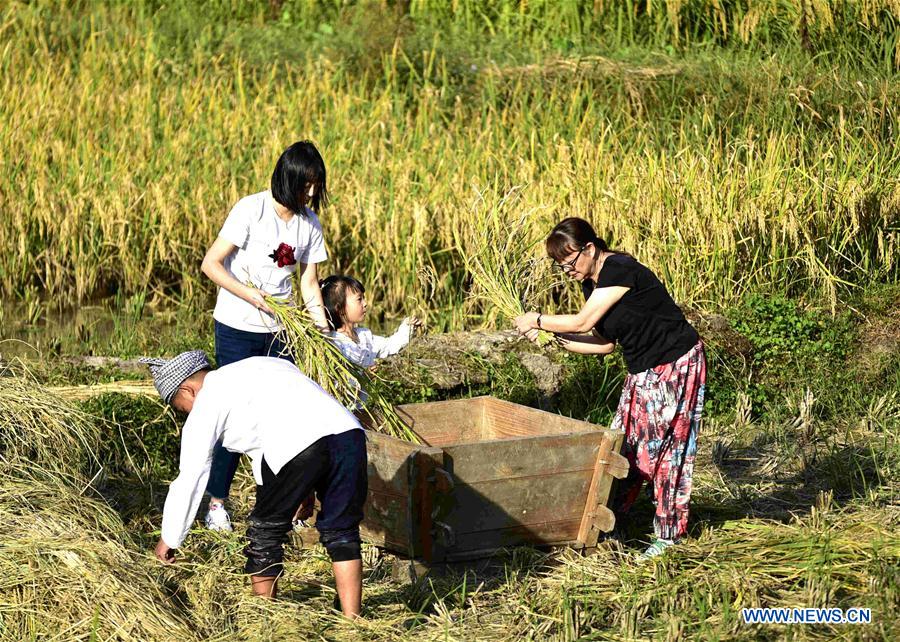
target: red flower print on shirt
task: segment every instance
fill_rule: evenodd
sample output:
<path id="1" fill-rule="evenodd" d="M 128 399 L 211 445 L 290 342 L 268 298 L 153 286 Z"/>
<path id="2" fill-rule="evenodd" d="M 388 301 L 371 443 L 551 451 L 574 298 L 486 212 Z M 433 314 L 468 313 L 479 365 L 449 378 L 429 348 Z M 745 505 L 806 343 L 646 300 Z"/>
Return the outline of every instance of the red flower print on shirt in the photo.
<path id="1" fill-rule="evenodd" d="M 281 268 L 290 265 L 296 264 L 296 260 L 294 256 L 294 248 L 286 243 L 281 243 L 276 250 L 268 256 Z"/>

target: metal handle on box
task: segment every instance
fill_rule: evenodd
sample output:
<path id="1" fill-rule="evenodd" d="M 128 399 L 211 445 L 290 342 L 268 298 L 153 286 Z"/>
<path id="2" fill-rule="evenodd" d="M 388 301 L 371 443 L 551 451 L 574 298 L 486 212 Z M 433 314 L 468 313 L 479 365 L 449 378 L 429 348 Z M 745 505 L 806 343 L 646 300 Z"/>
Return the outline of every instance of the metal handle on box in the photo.
<path id="1" fill-rule="evenodd" d="M 455 485 L 453 479 L 452 474 L 440 467 L 436 467 L 428 478 L 428 481 L 434 485 L 437 492 L 445 494 L 451 492 L 454 488 Z"/>
<path id="2" fill-rule="evenodd" d="M 455 534 L 451 526 L 443 522 L 437 520 L 433 522 L 433 527 L 431 532 L 434 537 L 440 540 L 441 544 L 446 548 L 449 548 L 455 546 L 456 542 Z"/>

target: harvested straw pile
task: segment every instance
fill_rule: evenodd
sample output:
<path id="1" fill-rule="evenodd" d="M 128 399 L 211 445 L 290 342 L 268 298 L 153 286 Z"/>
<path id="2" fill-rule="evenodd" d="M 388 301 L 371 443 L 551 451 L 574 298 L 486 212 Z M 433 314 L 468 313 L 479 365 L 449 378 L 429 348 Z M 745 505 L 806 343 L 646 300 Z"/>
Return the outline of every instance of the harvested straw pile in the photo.
<path id="1" fill-rule="evenodd" d="M 176 610 L 161 588 L 161 566 L 157 565 L 138 542 L 133 541 L 121 519 L 103 500 L 93 497 L 92 481 L 100 470 L 93 448 L 102 436 L 94 420 L 28 378 L 0 376 L 0 502 L 0 630 L 5 639 L 41 639 L 51 636 L 69 640 L 92 639 L 196 639 L 186 618 Z"/>
<path id="2" fill-rule="evenodd" d="M 158 400 L 159 395 L 151 380 L 145 381 L 119 381 L 96 384 L 73 386 L 56 386 L 49 389 L 52 394 L 62 397 L 67 400 L 80 401 L 95 396 L 111 393 L 116 393 L 150 397 Z"/>
<path id="3" fill-rule="evenodd" d="M 413 442 L 418 442 L 416 435 L 400 418 L 393 407 L 376 386 L 372 386 L 372 375 L 346 359 L 330 338 L 317 329 L 306 311 L 287 302 L 267 296 L 266 300 L 275 317 L 283 326 L 281 337 L 302 372 L 321 385 L 323 389 L 345 406 L 352 407 L 360 401 L 361 388 L 368 392 L 368 399 L 363 411 L 370 417 L 370 425 L 390 435 Z"/>
<path id="4" fill-rule="evenodd" d="M 42 387 L 30 376 L 9 376 L 8 372 L 0 371 L 0 458 L 5 463 L 16 460 L 29 461 L 47 470 L 66 475 L 85 475 L 91 467 L 96 468 L 96 458 L 93 451 L 100 437 L 100 431 L 96 423 L 83 412 Z"/>
<path id="5" fill-rule="evenodd" d="M 886 632 L 896 625 L 896 578 L 900 555 L 900 539 L 896 536 L 900 515 L 896 507 L 851 506 L 843 509 L 835 507 L 826 493 L 809 514 L 785 523 L 759 519 L 730 521 L 680 545 L 676 553 L 649 564 L 638 563 L 633 556 L 607 552 L 585 558 L 567 550 L 556 559 L 561 564 L 524 585 L 522 592 L 536 594 L 528 609 L 557 618 L 575 639 L 587 631 L 604 630 L 604 639 L 782 639 L 784 628 L 750 627 L 739 620 L 741 607 L 806 608 L 863 607 L 872 609 L 875 625 L 865 633 L 868 639 L 893 639 Z M 805 629 L 803 639 L 846 639 L 847 625 L 820 626 Z M 528 626 L 543 626 L 547 620 L 535 618 Z M 509 610 L 522 609 L 520 605 L 508 604 Z"/>
<path id="6" fill-rule="evenodd" d="M 120 517 L 102 501 L 84 496 L 72 482 L 81 483 L 77 478 L 68 479 L 45 469 L 21 462 L 5 466 L 0 473 L 0 598 L 0 629 L 6 639 L 42 639 L 53 636 L 68 640 L 124 639 L 155 640 L 169 639 L 188 640 L 197 639 L 186 617 L 175 608 L 171 599 L 162 589 L 163 568 L 130 539 Z"/>

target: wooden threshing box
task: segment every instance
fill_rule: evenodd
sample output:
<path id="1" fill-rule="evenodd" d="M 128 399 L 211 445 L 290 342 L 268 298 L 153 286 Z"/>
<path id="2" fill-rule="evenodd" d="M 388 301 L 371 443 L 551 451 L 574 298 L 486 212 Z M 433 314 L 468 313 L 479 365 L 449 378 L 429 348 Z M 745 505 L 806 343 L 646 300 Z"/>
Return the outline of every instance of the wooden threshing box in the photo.
<path id="1" fill-rule="evenodd" d="M 429 563 L 462 560 L 484 556 L 500 548 L 519 544 L 566 545 L 587 548 L 596 546 L 600 532 L 613 529 L 614 515 L 606 506 L 613 477 L 621 478 L 627 473 L 628 463 L 620 454 L 621 434 L 584 422 L 488 397 L 477 398 L 400 406 L 397 411 L 423 442 L 418 445 L 373 432 L 368 432 L 369 491 L 362 531 L 364 540 L 411 559 L 419 559 Z"/>

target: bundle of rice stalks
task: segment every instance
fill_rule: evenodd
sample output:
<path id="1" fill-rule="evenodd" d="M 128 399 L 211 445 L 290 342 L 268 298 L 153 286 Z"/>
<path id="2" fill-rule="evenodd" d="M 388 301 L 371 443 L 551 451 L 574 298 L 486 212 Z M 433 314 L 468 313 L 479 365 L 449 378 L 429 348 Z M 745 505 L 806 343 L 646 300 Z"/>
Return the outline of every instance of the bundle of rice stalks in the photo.
<path id="1" fill-rule="evenodd" d="M 38 639 L 93 640 L 125 639 L 146 640 L 194 640 L 201 638 L 162 588 L 165 569 L 131 540 L 119 516 L 102 501 L 86 497 L 57 473 L 26 462 L 20 462 L 0 468 L 0 631 L 5 639 L 27 640 Z"/>
<path id="2" fill-rule="evenodd" d="M 416 435 L 400 418 L 391 404 L 384 396 L 378 386 L 372 386 L 373 376 L 346 359 L 337 347 L 332 339 L 318 330 L 307 312 L 287 301 L 266 296 L 266 302 L 283 328 L 279 336 L 288 348 L 295 362 L 302 372 L 321 385 L 323 389 L 347 407 L 357 407 L 361 400 L 362 390 L 366 391 L 368 398 L 362 411 L 370 420 L 369 425 L 392 436 L 418 443 Z"/>
<path id="3" fill-rule="evenodd" d="M 58 396 L 44 388 L 26 373 L 11 377 L 7 371 L 0 371 L 0 458 L 7 461 L 16 460 L 30 461 L 52 471 L 67 475 L 87 475 L 89 467 L 98 467 L 94 449 L 99 442 L 100 434 L 98 426 L 89 416 Z"/>
<path id="4" fill-rule="evenodd" d="M 486 321 L 497 315 L 509 321 L 535 307 L 535 302 L 552 284 L 548 280 L 549 262 L 538 257 L 537 247 L 541 239 L 537 232 L 543 227 L 535 224 L 535 211 L 527 211 L 518 215 L 511 213 L 518 203 L 520 190 L 514 187 L 499 199 L 489 201 L 484 192 L 477 192 L 476 202 L 464 224 L 453 228 L 455 246 L 472 281 L 470 296 L 484 305 Z M 554 341 L 554 335 L 541 330 L 538 343 L 546 346 Z"/>

